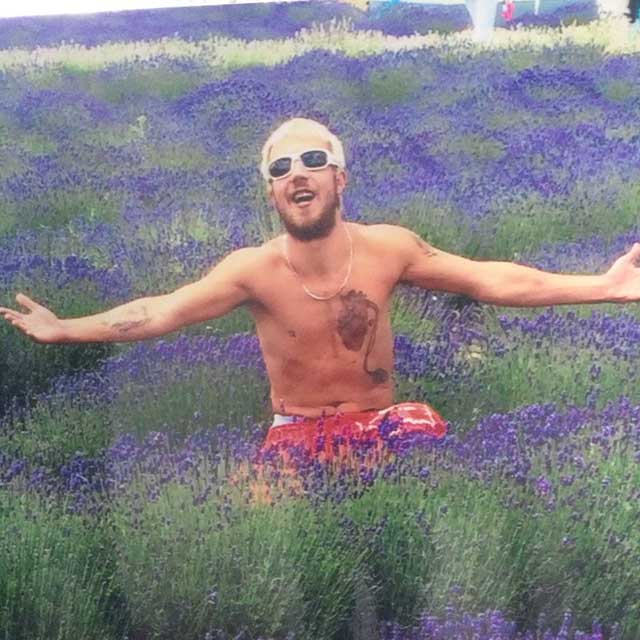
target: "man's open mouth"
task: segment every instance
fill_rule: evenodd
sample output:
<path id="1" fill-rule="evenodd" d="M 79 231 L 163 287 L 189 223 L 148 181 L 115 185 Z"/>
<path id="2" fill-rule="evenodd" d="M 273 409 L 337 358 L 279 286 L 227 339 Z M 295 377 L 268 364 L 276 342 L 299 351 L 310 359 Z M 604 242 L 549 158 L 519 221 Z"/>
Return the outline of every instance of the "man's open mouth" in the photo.
<path id="1" fill-rule="evenodd" d="M 292 199 L 295 204 L 302 204 L 310 202 L 315 196 L 315 194 L 308 190 L 298 190 L 293 193 Z"/>

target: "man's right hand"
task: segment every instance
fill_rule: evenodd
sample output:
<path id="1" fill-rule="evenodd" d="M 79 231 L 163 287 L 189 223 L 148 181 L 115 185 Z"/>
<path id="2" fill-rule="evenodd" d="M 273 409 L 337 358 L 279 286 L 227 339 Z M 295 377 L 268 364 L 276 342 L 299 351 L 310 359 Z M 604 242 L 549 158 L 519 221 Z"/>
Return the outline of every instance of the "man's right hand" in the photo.
<path id="1" fill-rule="evenodd" d="M 255 248 L 246 248 L 234 252 L 226 257 L 204 277 L 196 282 L 186 285 L 168 294 L 141 298 L 98 314 L 78 318 L 60 319 L 48 309 L 20 293 L 16 297 L 17 302 L 31 313 L 24 313 L 0 306 L 0 315 L 37 342 L 46 343 L 127 342 L 158 337 L 188 325 L 220 317 L 251 298 L 246 284 L 247 274 L 264 268 L 256 262 L 261 250 Z"/>
<path id="2" fill-rule="evenodd" d="M 0 314 L 9 322 L 35 341 L 42 343 L 51 343 L 62 342 L 64 339 L 64 333 L 61 320 L 52 312 L 45 307 L 37 303 L 20 292 L 16 297 L 16 301 L 30 313 L 23 313 L 8 308 L 0 307 Z"/>

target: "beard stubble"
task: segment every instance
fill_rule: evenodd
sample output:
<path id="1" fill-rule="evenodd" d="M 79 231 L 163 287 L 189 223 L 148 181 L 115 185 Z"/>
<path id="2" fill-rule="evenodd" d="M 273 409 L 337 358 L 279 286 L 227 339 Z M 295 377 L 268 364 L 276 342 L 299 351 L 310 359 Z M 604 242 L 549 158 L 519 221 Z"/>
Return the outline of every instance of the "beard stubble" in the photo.
<path id="1" fill-rule="evenodd" d="M 317 219 L 310 224 L 302 225 L 296 224 L 291 218 L 278 209 L 279 215 L 288 233 L 294 238 L 301 241 L 306 242 L 323 238 L 329 235 L 336 223 L 336 215 L 339 204 L 339 196 L 335 193 L 334 196 L 326 205 Z"/>

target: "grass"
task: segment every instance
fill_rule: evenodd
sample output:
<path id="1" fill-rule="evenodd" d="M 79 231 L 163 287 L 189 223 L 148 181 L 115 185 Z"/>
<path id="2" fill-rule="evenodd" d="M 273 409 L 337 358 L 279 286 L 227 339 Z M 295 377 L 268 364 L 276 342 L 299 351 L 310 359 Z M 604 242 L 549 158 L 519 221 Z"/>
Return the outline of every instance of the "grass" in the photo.
<path id="1" fill-rule="evenodd" d="M 65 512 L 68 505 L 55 503 L 37 496 L 13 493 L 5 489 L 0 494 L 0 526 L 5 534 L 0 539 L 0 636 L 4 640 L 64 640 L 81 637 L 87 640 L 111 640 L 122 626 L 118 618 L 119 599 L 117 586 L 114 580 L 114 557 L 110 551 L 107 531 L 82 517 Z"/>
<path id="2" fill-rule="evenodd" d="M 637 181 L 611 177 L 606 178 L 614 186 L 615 199 L 612 203 L 607 195 L 599 196 L 597 192 L 601 186 L 597 183 L 579 182 L 573 185 L 568 195 L 545 199 L 539 194 L 516 193 L 513 197 L 513 204 L 499 206 L 479 224 L 479 237 L 486 238 L 483 255 L 497 259 L 513 260 L 515 256 L 533 253 L 544 244 L 571 241 L 593 236 L 611 237 L 637 227 L 637 203 L 640 191 Z"/>
<path id="3" fill-rule="evenodd" d="M 550 510 L 527 488 L 516 488 L 503 480 L 481 483 L 427 459 L 434 480 L 429 484 L 405 477 L 377 481 L 365 491 L 338 504 L 310 507 L 304 500 L 282 498 L 273 507 L 246 509 L 241 496 L 216 489 L 217 501 L 194 507 L 191 490 L 177 483 L 165 486 L 157 499 L 132 504 L 127 498 L 115 511 L 129 601 L 134 603 L 139 626 L 152 630 L 152 637 L 175 635 L 194 638 L 204 630 L 199 609 L 191 609 L 189 615 L 171 608 L 171 603 L 189 601 L 204 609 L 203 594 L 215 590 L 222 620 L 241 620 L 250 633 L 298 630 L 300 637 L 337 637 L 350 612 L 344 608 L 358 575 L 361 603 L 368 601 L 369 616 L 379 620 L 392 616 L 409 625 L 422 610 L 441 611 L 453 601 L 466 611 L 498 608 L 514 612 L 525 629 L 534 627 L 541 613 L 558 626 L 566 609 L 574 611 L 583 628 L 594 614 L 606 621 L 625 619 L 629 631 L 637 614 L 632 597 L 637 579 L 624 560 L 624 553 L 637 547 L 638 537 L 633 535 L 633 511 L 620 512 L 615 492 L 625 493 L 633 486 L 634 478 L 615 473 L 625 486 L 613 485 L 607 497 L 595 486 L 601 476 L 586 481 L 584 495 L 600 496 L 604 501 Z M 614 531 L 625 541 L 618 554 L 604 553 L 586 566 L 584 559 L 591 549 L 604 549 Z M 604 595 L 613 576 L 622 582 L 610 598 Z M 228 504 L 224 521 L 213 509 L 214 504 Z M 208 568 L 205 573 L 186 574 L 186 565 Z M 577 509 L 587 518 L 576 524 L 570 514 Z M 131 490 L 144 497 L 146 490 L 135 483 Z M 151 591 L 147 580 L 149 574 L 157 578 Z M 163 576 L 173 575 L 168 590 Z M 568 495 L 579 493 L 574 487 L 563 492 Z M 573 543 L 569 548 L 563 539 L 569 535 Z M 314 602 L 314 609 L 307 609 L 303 602 Z M 201 482 L 212 474 L 203 472 Z"/>
<path id="4" fill-rule="evenodd" d="M 101 220 L 107 222 L 115 222 L 120 216 L 120 204 L 116 195 L 98 193 L 86 187 L 79 187 L 75 189 L 61 188 L 53 189 L 43 194 L 29 198 L 15 204 L 11 204 L 9 210 L 5 209 L 2 219 L 3 231 L 8 235 L 27 229 L 56 228 L 68 226 L 72 221 L 76 221 L 80 218 L 90 221 Z"/>
<path id="5" fill-rule="evenodd" d="M 401 51 L 422 48 L 431 48 L 441 51 L 444 59 L 456 60 L 482 54 L 488 49 L 512 49 L 514 65 L 520 54 L 524 66 L 531 66 L 530 51 L 547 54 L 549 48 L 560 52 L 564 48 L 577 46 L 593 51 L 594 59 L 600 59 L 603 55 L 631 54 L 640 52 L 640 38 L 624 18 L 607 18 L 585 25 L 568 25 L 560 29 L 542 29 L 538 28 L 514 30 L 497 29 L 491 43 L 474 43 L 471 31 L 441 35 L 436 33 L 401 37 L 388 36 L 378 32 L 354 31 L 348 21 L 335 21 L 303 30 L 293 38 L 282 40 L 243 41 L 217 37 L 196 42 L 190 42 L 177 38 L 164 38 L 158 41 L 148 42 L 109 43 L 90 48 L 79 45 L 67 44 L 56 47 L 43 47 L 32 50 L 14 49 L 0 51 L 0 70 L 21 70 L 26 73 L 38 75 L 44 70 L 59 67 L 75 73 L 101 69 L 114 64 L 142 63 L 160 58 L 177 59 L 197 59 L 215 68 L 230 71 L 243 67 L 259 65 L 271 66 L 282 63 L 312 50 L 323 49 L 352 56 L 374 55 L 386 51 Z M 169 91 L 173 93 L 175 84 L 169 84 Z"/>
<path id="6" fill-rule="evenodd" d="M 157 500 L 144 501 L 137 512 L 131 510 L 131 501 L 125 497 L 112 511 L 120 559 L 119 570 L 138 627 L 147 629 L 150 637 L 203 637 L 214 619 L 227 633 L 243 625 L 250 634 L 280 635 L 295 629 L 299 638 L 332 637 L 343 625 L 348 612 L 345 607 L 359 560 L 366 551 L 345 546 L 335 513 L 328 506 L 319 512 L 311 511 L 299 502 L 289 501 L 274 507 L 250 508 L 236 498 L 230 503 L 230 510 L 222 513 L 211 500 L 194 507 L 191 488 L 173 484 L 163 489 Z M 146 495 L 142 486 L 134 484 L 132 489 Z M 150 571 L 155 579 L 149 584 Z M 221 502 L 224 495 L 216 490 Z M 181 514 L 176 521 L 177 508 Z"/>

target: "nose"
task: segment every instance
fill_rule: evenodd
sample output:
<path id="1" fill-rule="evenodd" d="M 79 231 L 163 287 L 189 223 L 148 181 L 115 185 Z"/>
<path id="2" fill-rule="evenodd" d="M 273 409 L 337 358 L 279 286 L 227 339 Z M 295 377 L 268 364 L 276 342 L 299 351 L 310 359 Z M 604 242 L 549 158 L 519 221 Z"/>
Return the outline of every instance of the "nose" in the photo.
<path id="1" fill-rule="evenodd" d="M 291 172 L 291 176 L 294 177 L 297 175 L 306 174 L 306 168 L 302 162 L 301 158 L 296 158 L 292 163 Z"/>

